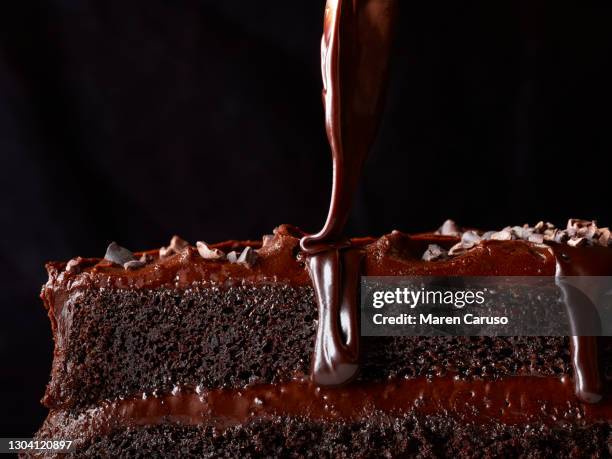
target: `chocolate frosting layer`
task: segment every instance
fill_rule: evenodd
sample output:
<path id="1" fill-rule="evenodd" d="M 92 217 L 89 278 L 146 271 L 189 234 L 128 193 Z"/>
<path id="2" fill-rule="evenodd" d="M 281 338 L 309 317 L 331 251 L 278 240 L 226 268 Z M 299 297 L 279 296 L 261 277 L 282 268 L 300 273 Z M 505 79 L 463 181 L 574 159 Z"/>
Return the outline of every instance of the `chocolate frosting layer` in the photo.
<path id="1" fill-rule="evenodd" d="M 51 300 L 54 295 L 72 292 L 87 288 L 146 289 L 161 287 L 184 289 L 195 283 L 221 285 L 240 283 L 280 282 L 295 285 L 312 285 L 306 264 L 306 258 L 300 250 L 299 242 L 304 233 L 289 225 L 282 225 L 275 230 L 273 238 L 267 238 L 265 244 L 259 241 L 228 241 L 210 246 L 223 250 L 238 250 L 247 246 L 255 248 L 258 254 L 257 262 L 252 266 L 236 264 L 225 260 L 210 260 L 202 258 L 195 247 L 189 246 L 178 253 L 163 258 L 159 257 L 158 251 L 136 252 L 137 257 L 147 253 L 151 259 L 140 269 L 127 270 L 101 258 L 77 258 L 67 262 L 51 262 L 47 264 L 50 277 L 41 294 L 48 308 L 54 304 Z M 361 275 L 371 276 L 391 276 L 414 275 L 437 276 L 496 276 L 554 276 L 556 271 L 556 258 L 550 248 L 524 241 L 483 241 L 472 249 L 452 258 L 438 261 L 424 261 L 420 258 L 430 243 L 450 247 L 459 241 L 457 237 L 443 236 L 432 233 L 413 235 L 395 231 L 378 239 L 370 238 L 350 239 L 350 246 L 363 252 Z M 585 246 L 573 249 L 584 254 L 584 259 L 590 259 L 591 255 L 612 256 L 612 251 L 606 248 Z"/>
<path id="2" fill-rule="evenodd" d="M 579 426 L 612 421 L 612 406 L 609 401 L 594 405 L 572 401 L 573 386 L 569 378 L 535 377 L 511 377 L 495 381 L 477 380 L 464 380 L 450 376 L 431 379 L 394 380 L 385 383 L 357 384 L 333 388 L 322 388 L 307 380 L 297 380 L 285 384 L 254 386 L 242 389 L 219 389 L 207 391 L 178 387 L 170 394 L 159 396 L 143 395 L 130 399 L 107 402 L 83 412 L 52 411 L 40 433 L 42 437 L 83 439 L 96 435 L 105 435 L 118 428 L 171 423 L 194 425 L 210 425 L 220 430 L 245 423 L 256 418 L 275 416 L 294 416 L 329 422 L 347 422 L 365 419 L 374 412 L 381 412 L 401 417 L 406 414 L 426 415 L 444 413 L 464 422 L 518 424 L 523 423 L 544 424 L 553 426 L 568 423 Z"/>

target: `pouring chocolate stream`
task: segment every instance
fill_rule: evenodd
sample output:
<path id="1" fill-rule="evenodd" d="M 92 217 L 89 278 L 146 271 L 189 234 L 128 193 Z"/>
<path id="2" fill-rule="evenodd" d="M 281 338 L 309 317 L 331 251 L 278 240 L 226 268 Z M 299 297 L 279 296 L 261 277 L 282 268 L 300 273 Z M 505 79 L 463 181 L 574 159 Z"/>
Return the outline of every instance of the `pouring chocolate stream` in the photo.
<path id="1" fill-rule="evenodd" d="M 366 158 L 375 136 L 382 110 L 397 0 L 327 0 L 321 51 L 321 57 L 326 128 L 333 159 L 333 185 L 329 211 L 325 225 L 319 233 L 301 239 L 301 248 L 307 255 L 307 262 L 314 286 L 319 307 L 319 322 L 312 368 L 312 380 L 319 385 L 340 385 L 352 379 L 358 373 L 359 345 L 357 318 L 357 300 L 361 253 L 351 247 L 343 232 Z"/>

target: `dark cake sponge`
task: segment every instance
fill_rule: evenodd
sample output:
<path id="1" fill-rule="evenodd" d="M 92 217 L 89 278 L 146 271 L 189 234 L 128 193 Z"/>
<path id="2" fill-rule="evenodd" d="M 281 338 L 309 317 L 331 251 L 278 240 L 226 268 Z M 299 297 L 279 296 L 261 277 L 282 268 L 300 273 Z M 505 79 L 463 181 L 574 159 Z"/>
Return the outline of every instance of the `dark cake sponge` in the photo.
<path id="1" fill-rule="evenodd" d="M 48 408 L 86 406 L 101 400 L 152 392 L 167 393 L 177 386 L 213 388 L 220 387 L 241 387 L 248 384 L 286 382 L 294 377 L 308 374 L 315 332 L 317 310 L 311 287 L 268 285 L 243 285 L 228 287 L 195 287 L 185 290 L 124 290 L 108 289 L 86 290 L 70 297 L 63 307 L 65 323 L 64 351 L 55 358 L 52 376 L 44 401 Z M 559 375 L 570 372 L 567 338 L 557 337 L 538 338 L 442 337 L 371 337 L 362 339 L 363 381 L 384 380 L 392 376 L 409 377 L 422 375 L 435 376 L 450 370 L 464 376 L 491 377 L 526 374 Z"/>
<path id="2" fill-rule="evenodd" d="M 373 412 L 367 419 L 359 422 L 314 422 L 293 417 L 278 417 L 254 420 L 244 425 L 218 432 L 211 427 L 175 425 L 171 424 L 120 429 L 106 436 L 98 436 L 87 440 L 66 457 L 92 458 L 105 457 L 161 458 L 170 457 L 193 458 L 259 458 L 263 457 L 326 458 L 378 458 L 385 457 L 428 458 L 478 458 L 511 457 L 545 458 L 608 457 L 612 454 L 612 433 L 609 425 L 604 423 L 583 427 L 567 426 L 553 428 L 538 424 L 514 426 L 492 423 L 483 425 L 460 422 L 446 416 L 411 416 L 393 417 Z"/>

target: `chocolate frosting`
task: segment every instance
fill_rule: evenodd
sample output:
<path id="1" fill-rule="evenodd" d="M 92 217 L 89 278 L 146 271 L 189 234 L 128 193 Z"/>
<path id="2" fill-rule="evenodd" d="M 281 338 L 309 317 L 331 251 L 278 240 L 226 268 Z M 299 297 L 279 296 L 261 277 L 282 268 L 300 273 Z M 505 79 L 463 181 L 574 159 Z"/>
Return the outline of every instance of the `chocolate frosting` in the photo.
<path id="1" fill-rule="evenodd" d="M 278 282 L 297 286 L 312 285 L 305 262 L 305 257 L 301 257 L 299 245 L 303 232 L 289 225 L 282 225 L 274 230 L 275 235 L 264 244 L 260 241 L 230 241 L 209 245 L 220 250 L 240 250 L 247 245 L 257 250 L 258 260 L 252 267 L 231 263 L 226 260 L 210 260 L 202 258 L 195 247 L 189 246 L 180 252 L 164 258 L 159 257 L 158 251 L 136 252 L 137 257 L 147 253 L 151 259 L 144 266 L 135 270 L 127 270 L 106 260 L 98 258 L 77 258 L 68 262 L 51 262 L 47 264 L 50 279 L 43 288 L 42 296 L 46 306 L 59 312 L 62 306 L 61 301 L 52 301 L 53 297 L 90 288 L 139 289 L 169 288 L 184 289 L 189 288 L 194 284 L 223 286 L 232 284 Z M 449 259 L 432 262 L 424 261 L 420 258 L 430 243 L 450 247 L 458 241 L 457 237 L 439 235 L 430 233 L 413 235 L 395 231 L 377 239 L 373 238 L 349 239 L 351 248 L 362 251 L 363 255 L 361 274 L 368 276 L 407 276 L 412 275 L 437 276 L 555 276 L 556 260 L 550 248 L 524 241 L 484 241 L 467 252 Z M 583 252 L 586 259 L 596 252 L 612 253 L 608 248 L 586 246 L 573 249 Z"/>
<path id="2" fill-rule="evenodd" d="M 560 425 L 570 422 L 578 426 L 612 421 L 612 407 L 609 400 L 595 405 L 585 404 L 571 400 L 573 387 L 569 378 L 539 377 L 510 377 L 494 381 L 478 380 L 463 380 L 449 375 L 431 380 L 423 377 L 407 380 L 402 379 L 378 383 L 354 383 L 345 387 L 322 388 L 307 380 L 296 380 L 282 384 L 253 386 L 241 389 L 221 389 L 205 390 L 176 387 L 172 393 L 158 396 L 147 394 L 128 399 L 105 402 L 81 412 L 52 411 L 40 432 L 47 438 L 72 438 L 81 441 L 92 436 L 107 434 L 118 428 L 169 423 L 210 426 L 220 431 L 255 419 L 276 416 L 295 416 L 312 420 L 349 422 L 365 419 L 375 411 L 395 416 L 445 414 L 463 422 Z"/>

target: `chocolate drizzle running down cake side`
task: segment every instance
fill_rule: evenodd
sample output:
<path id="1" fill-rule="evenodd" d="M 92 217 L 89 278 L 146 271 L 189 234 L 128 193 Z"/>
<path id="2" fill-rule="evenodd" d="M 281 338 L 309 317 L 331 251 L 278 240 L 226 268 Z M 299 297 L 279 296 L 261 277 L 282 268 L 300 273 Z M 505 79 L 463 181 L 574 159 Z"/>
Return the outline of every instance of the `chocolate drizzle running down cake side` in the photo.
<path id="1" fill-rule="evenodd" d="M 592 277 L 601 276 L 610 276 L 612 272 L 612 252 L 610 248 L 612 239 L 609 228 L 598 228 L 595 221 L 569 219 L 566 229 L 562 230 L 549 223 L 540 222 L 533 227 L 526 225 L 505 228 L 497 232 L 492 231 L 481 234 L 474 230 L 462 230 L 451 220 L 447 220 L 436 232 L 441 235 L 457 237 L 462 239 L 447 251 L 437 245 L 429 245 L 422 259 L 428 261 L 443 260 L 466 252 L 474 248 L 482 241 L 500 241 L 523 240 L 549 248 L 555 257 L 556 263 L 555 279 L 563 294 L 570 325 L 576 334 L 570 337 L 571 360 L 574 371 L 575 396 L 587 403 L 598 403 L 604 395 L 604 385 L 600 369 L 599 342 L 597 336 L 579 336 L 578 330 L 590 330 L 601 331 L 600 319 L 593 305 L 604 293 L 597 281 L 593 281 Z M 573 281 L 567 282 L 569 276 Z M 576 289 L 577 282 L 580 288 Z"/>
<path id="2" fill-rule="evenodd" d="M 333 188 L 327 221 L 319 233 L 301 239 L 301 247 L 307 256 L 307 264 L 314 284 L 319 310 L 319 321 L 312 366 L 312 379 L 317 385 L 340 385 L 353 379 L 359 371 L 359 333 L 357 324 L 358 292 L 360 266 L 363 255 L 359 249 L 350 247 L 350 243 L 342 234 L 368 152 L 375 136 L 382 108 L 397 0 L 328 0 L 325 12 L 321 57 L 326 128 L 333 159 Z"/>
<path id="3" fill-rule="evenodd" d="M 612 274 L 612 254 L 610 248 L 592 247 L 572 247 L 558 244 L 552 246 L 557 262 L 557 280 L 562 279 L 558 283 L 564 294 L 566 306 L 572 327 L 578 326 L 579 322 L 599 320 L 597 315 L 592 313 L 591 300 L 599 297 L 603 292 L 598 291 L 587 277 L 581 286 L 581 292 L 562 281 L 564 276 L 606 276 Z M 589 403 L 599 402 L 603 396 L 603 385 L 600 368 L 598 338 L 593 336 L 570 336 L 570 345 L 576 395 L 582 400 Z"/>

